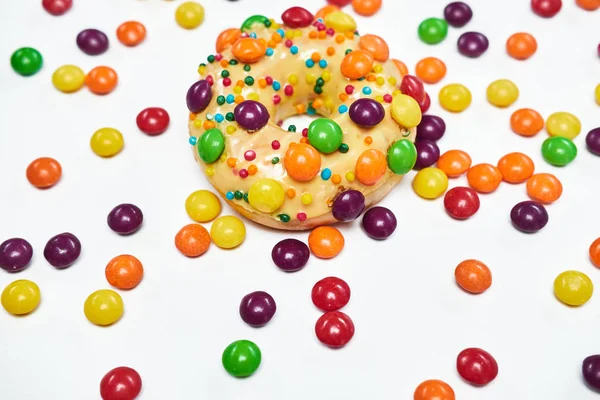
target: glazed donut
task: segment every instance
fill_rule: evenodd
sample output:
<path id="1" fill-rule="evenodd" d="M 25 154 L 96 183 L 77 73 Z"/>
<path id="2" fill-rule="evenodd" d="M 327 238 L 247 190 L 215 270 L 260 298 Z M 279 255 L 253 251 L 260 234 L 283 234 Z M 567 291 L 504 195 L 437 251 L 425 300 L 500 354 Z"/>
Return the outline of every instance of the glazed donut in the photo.
<path id="1" fill-rule="evenodd" d="M 190 111 L 189 131 L 195 157 L 213 186 L 238 213 L 262 225 L 285 230 L 302 230 L 336 222 L 332 207 L 339 194 L 350 189 L 362 193 L 366 208 L 382 199 L 414 165 L 417 156 L 414 145 L 415 129 L 421 119 L 421 111 L 416 100 L 398 90 L 402 77 L 399 65 L 389 58 L 388 46 L 382 38 L 374 35 L 359 36 L 353 17 L 335 9 L 318 19 L 302 7 L 292 7 L 282 14 L 282 25 L 261 15 L 249 17 L 240 28 L 227 29 L 219 35 L 216 45 L 217 52 L 199 66 L 200 79 L 187 91 L 187 104 Z M 292 126 L 286 131 L 280 127 L 286 118 L 300 114 L 317 115 L 308 128 L 301 131 Z"/>

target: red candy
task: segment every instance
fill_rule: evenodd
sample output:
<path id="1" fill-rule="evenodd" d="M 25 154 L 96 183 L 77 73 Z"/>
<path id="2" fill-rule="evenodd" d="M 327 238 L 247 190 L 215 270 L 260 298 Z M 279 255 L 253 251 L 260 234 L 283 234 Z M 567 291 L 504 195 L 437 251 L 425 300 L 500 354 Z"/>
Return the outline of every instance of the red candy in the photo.
<path id="1" fill-rule="evenodd" d="M 145 109 L 138 114 L 136 121 L 138 128 L 147 135 L 153 136 L 161 134 L 165 132 L 170 122 L 169 114 L 163 108 L 153 107 Z"/>
<path id="2" fill-rule="evenodd" d="M 468 348 L 459 353 L 457 360 L 457 370 L 461 377 L 471 384 L 479 386 L 486 385 L 495 379 L 498 374 L 498 364 L 492 355 L 482 349 L 476 348 Z"/>
<path id="3" fill-rule="evenodd" d="M 339 7 L 343 7 L 348 5 L 353 1 L 351 0 L 327 0 L 328 3 L 331 4 L 335 5 Z"/>
<path id="4" fill-rule="evenodd" d="M 456 187 L 446 192 L 444 199 L 444 206 L 448 214 L 455 219 L 467 219 L 476 213 L 480 206 L 480 201 L 478 195 L 475 190 L 467 187 Z"/>
<path id="5" fill-rule="evenodd" d="M 531 0 L 531 7 L 534 12 L 538 15 L 545 18 L 550 18 L 554 16 L 561 10 L 562 6 L 562 0 Z"/>
<path id="6" fill-rule="evenodd" d="M 100 393 L 103 400 L 135 400 L 141 391 L 142 385 L 142 381 L 140 375 L 134 369 L 126 367 L 118 367 L 108 372 L 103 378 L 100 384 Z"/>
<path id="7" fill-rule="evenodd" d="M 313 14 L 307 10 L 301 7 L 295 6 L 297 7 L 292 7 L 286 10 L 281 16 L 282 20 L 286 26 L 296 29 L 310 26 L 314 18 Z"/>
<path id="8" fill-rule="evenodd" d="M 416 100 L 420 104 L 424 104 L 425 100 L 425 93 L 423 84 L 421 80 L 415 76 L 411 75 L 405 75 L 402 80 L 400 87 L 400 91 L 404 94 L 409 96 Z"/>
<path id="9" fill-rule="evenodd" d="M 55 16 L 59 16 L 64 14 L 69 11 L 72 6 L 72 0 L 42 0 L 42 5 L 45 10 L 50 14 Z"/>
<path id="10" fill-rule="evenodd" d="M 349 302 L 351 293 L 350 288 L 346 282 L 339 278 L 335 277 L 328 277 L 321 280 L 314 285 L 311 296 L 315 306 L 324 311 L 333 311 L 338 310 L 345 306 Z"/>
<path id="11" fill-rule="evenodd" d="M 424 99 L 422 103 L 419 103 L 419 107 L 420 107 L 422 113 L 425 113 L 430 108 L 431 104 L 431 100 L 429 95 L 427 94 L 429 93 L 425 93 L 425 95 Z"/>
<path id="12" fill-rule="evenodd" d="M 332 311 L 324 314 L 319 318 L 315 326 L 315 332 L 319 341 L 328 346 L 335 348 L 339 348 L 345 346 L 353 337 L 355 330 L 353 322 L 348 315 L 338 311 Z"/>

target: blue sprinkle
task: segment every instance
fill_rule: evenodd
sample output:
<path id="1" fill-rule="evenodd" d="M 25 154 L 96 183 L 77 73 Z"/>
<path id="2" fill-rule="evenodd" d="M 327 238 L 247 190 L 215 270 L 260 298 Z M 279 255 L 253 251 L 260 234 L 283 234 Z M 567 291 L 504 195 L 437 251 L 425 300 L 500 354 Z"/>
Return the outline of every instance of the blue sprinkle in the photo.
<path id="1" fill-rule="evenodd" d="M 229 94 L 228 96 L 227 94 L 226 101 L 228 104 L 232 104 L 234 102 L 235 98 L 236 97 L 232 94 Z"/>
<path id="2" fill-rule="evenodd" d="M 364 87 L 362 90 L 363 94 L 368 95 L 370 95 L 372 92 L 371 88 L 367 87 Z"/>
<path id="3" fill-rule="evenodd" d="M 362 77 L 356 80 L 360 81 L 363 81 L 365 78 L 366 77 Z"/>
<path id="4" fill-rule="evenodd" d="M 226 198 L 229 200 L 233 200 L 234 198 L 234 193 L 230 191 L 229 190 L 226 194 Z"/>
<path id="5" fill-rule="evenodd" d="M 272 86 L 275 91 L 279 91 L 281 87 L 281 85 L 278 81 L 274 81 L 272 85 Z"/>
<path id="6" fill-rule="evenodd" d="M 315 62 L 311 59 L 307 59 L 305 63 L 308 68 L 312 68 L 315 64 Z"/>
<path id="7" fill-rule="evenodd" d="M 295 55 L 296 54 L 297 54 L 299 50 L 297 46 L 293 45 L 290 49 L 290 52 Z"/>
<path id="8" fill-rule="evenodd" d="M 321 178 L 324 180 L 329 180 L 332 174 L 330 169 L 328 168 L 326 168 L 322 170 L 321 174 Z"/>
<path id="9" fill-rule="evenodd" d="M 346 113 L 348 111 L 348 107 L 345 105 L 343 104 L 339 106 L 338 110 L 340 114 Z"/>
<path id="10" fill-rule="evenodd" d="M 318 18 L 317 21 L 321 23 L 323 23 L 324 22 L 322 18 Z"/>
<path id="11" fill-rule="evenodd" d="M 319 66 L 322 68 L 326 68 L 328 64 L 326 60 L 323 59 L 319 61 Z"/>
<path id="12" fill-rule="evenodd" d="M 307 115 L 311 116 L 316 114 L 316 110 L 311 106 L 310 105 L 307 109 Z"/>
<path id="13" fill-rule="evenodd" d="M 189 139 L 189 144 L 193 146 L 195 146 L 197 142 L 197 138 L 193 136 L 192 135 Z"/>
<path id="14" fill-rule="evenodd" d="M 282 29 L 278 29 L 276 32 L 283 38 L 284 36 L 284 30 Z"/>
<path id="15" fill-rule="evenodd" d="M 256 33 L 252 32 L 249 36 L 255 39 L 257 38 L 257 37 Z"/>
<path id="16" fill-rule="evenodd" d="M 271 48 L 267 48 L 266 53 L 267 56 L 272 56 L 274 52 L 275 51 Z"/>
<path id="17" fill-rule="evenodd" d="M 223 122 L 224 118 L 225 117 L 221 114 L 219 113 L 215 115 L 215 118 L 214 116 L 216 122 L 219 123 Z"/>
<path id="18" fill-rule="evenodd" d="M 208 113 L 206 115 L 207 120 L 209 120 L 209 121 L 213 119 L 214 118 L 212 114 Z"/>

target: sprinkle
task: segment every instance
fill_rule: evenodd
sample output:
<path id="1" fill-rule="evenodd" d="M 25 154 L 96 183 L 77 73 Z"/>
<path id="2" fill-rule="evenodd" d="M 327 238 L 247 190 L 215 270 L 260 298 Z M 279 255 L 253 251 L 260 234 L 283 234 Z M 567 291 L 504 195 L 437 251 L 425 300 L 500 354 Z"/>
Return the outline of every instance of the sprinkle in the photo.
<path id="1" fill-rule="evenodd" d="M 307 137 L 303 137 L 300 139 L 300 143 L 306 144 L 310 143 L 309 142 Z"/>
<path id="2" fill-rule="evenodd" d="M 347 153 L 349 150 L 349 146 L 345 143 L 343 143 L 339 146 L 338 150 L 343 154 Z"/>
<path id="3" fill-rule="evenodd" d="M 227 153 L 223 153 L 220 157 L 220 162 L 225 162 L 227 159 Z"/>
<path id="4" fill-rule="evenodd" d="M 324 22 L 322 18 L 318 18 L 316 22 L 323 23 Z"/>
<path id="5" fill-rule="evenodd" d="M 295 125 L 289 125 L 288 130 L 290 132 L 296 132 L 296 128 L 297 129 Z"/>
<path id="6" fill-rule="evenodd" d="M 221 114 L 219 113 L 215 115 L 215 120 L 218 124 L 219 123 L 223 122 L 224 118 L 225 117 Z"/>
<path id="7" fill-rule="evenodd" d="M 329 56 L 333 56 L 335 53 L 335 48 L 331 47 L 328 47 L 327 50 L 327 55 Z"/>
<path id="8" fill-rule="evenodd" d="M 286 196 L 290 199 L 292 199 L 296 196 L 296 192 L 295 188 L 291 187 L 289 187 L 286 192 Z"/>
<path id="9" fill-rule="evenodd" d="M 317 32 L 313 31 L 312 30 L 309 34 L 309 38 L 312 39 L 316 39 L 318 35 L 317 36 Z"/>
<path id="10" fill-rule="evenodd" d="M 362 90 L 363 94 L 368 95 L 370 95 L 372 92 L 371 88 L 367 87 L 364 87 Z"/>
<path id="11" fill-rule="evenodd" d="M 235 117 L 234 118 L 234 113 L 232 112 L 228 112 L 225 116 L 226 120 L 229 121 L 234 121 Z"/>
<path id="12" fill-rule="evenodd" d="M 226 97 L 226 101 L 228 104 L 232 104 L 233 103 L 235 98 L 234 95 L 230 94 Z"/>
<path id="13" fill-rule="evenodd" d="M 271 161 L 272 164 L 276 164 L 279 163 L 280 160 L 279 157 L 273 157 Z"/>
<path id="14" fill-rule="evenodd" d="M 306 111 L 307 115 L 311 116 L 316 114 L 316 109 L 312 107 L 308 107 L 308 109 Z"/>
<path id="15" fill-rule="evenodd" d="M 395 96 L 403 93 L 401 91 L 397 89 L 398 90 L 394 90 L 394 93 L 393 91 L 392 96 Z"/>
<path id="16" fill-rule="evenodd" d="M 392 95 L 388 94 L 385 94 L 383 97 L 384 101 L 388 103 L 391 103 L 393 99 Z"/>
<path id="17" fill-rule="evenodd" d="M 373 71 L 376 73 L 380 73 L 384 70 L 383 69 L 382 65 L 378 64 L 376 64 L 375 66 L 374 64 Z"/>
<path id="18" fill-rule="evenodd" d="M 248 196 L 248 192 L 244 193 L 244 194 L 243 198 L 246 203 L 249 203 Z"/>
<path id="19" fill-rule="evenodd" d="M 255 164 L 251 164 L 250 166 L 249 164 L 248 171 L 249 175 L 255 175 L 257 173 L 258 169 Z"/>
<path id="20" fill-rule="evenodd" d="M 245 169 L 241 169 L 239 172 L 239 176 L 243 179 L 247 178 L 248 176 L 249 175 L 247 170 Z"/>
<path id="21" fill-rule="evenodd" d="M 301 201 L 303 205 L 309 205 L 312 203 L 313 199 L 311 194 L 309 193 L 303 193 L 301 197 Z"/>
<path id="22" fill-rule="evenodd" d="M 272 85 L 273 83 L 273 78 L 270 76 L 266 76 L 265 79 L 267 85 Z"/>
<path id="23" fill-rule="evenodd" d="M 252 86 L 254 83 L 255 82 L 253 77 L 252 76 L 248 76 L 244 79 L 244 83 L 249 86 Z"/>
<path id="24" fill-rule="evenodd" d="M 226 132 L 229 134 L 233 134 L 237 129 L 235 126 L 231 125 L 226 128 Z"/>
<path id="25" fill-rule="evenodd" d="M 279 214 L 278 216 L 280 220 L 284 223 L 286 223 L 290 221 L 291 219 L 289 215 L 287 214 Z"/>
<path id="26" fill-rule="evenodd" d="M 350 85 L 347 85 L 345 88 L 345 90 L 346 94 L 350 95 L 353 94 L 354 90 L 354 86 Z"/>
<path id="27" fill-rule="evenodd" d="M 307 137 L 308 133 L 308 128 L 304 128 L 302 131 L 302 135 L 303 137 Z"/>
<path id="28" fill-rule="evenodd" d="M 275 91 L 279 91 L 281 87 L 281 85 L 278 81 L 274 81 L 272 85 L 272 86 Z"/>
<path id="29" fill-rule="evenodd" d="M 372 82 L 376 81 L 376 76 L 372 74 L 368 74 L 370 75 L 367 75 L 366 79 L 368 82 Z"/>
<path id="30" fill-rule="evenodd" d="M 294 46 L 291 46 L 290 50 L 291 54 L 297 54 L 299 50 L 297 46 L 293 45 Z"/>
<path id="31" fill-rule="evenodd" d="M 316 85 L 313 90 L 317 94 L 322 94 L 323 91 L 322 86 Z"/>
<path id="32" fill-rule="evenodd" d="M 273 96 L 272 100 L 275 105 L 279 104 L 281 101 L 281 97 L 277 94 Z"/>
<path id="33" fill-rule="evenodd" d="M 298 80 L 298 78 L 296 74 L 290 74 L 288 77 L 287 81 L 291 84 L 293 85 L 297 84 Z"/>
<path id="34" fill-rule="evenodd" d="M 340 175 L 338 174 L 333 174 L 331 178 L 332 183 L 337 185 L 337 184 L 341 183 L 341 179 L 342 179 Z"/>
<path id="35" fill-rule="evenodd" d="M 281 38 L 283 38 L 285 33 L 283 29 L 279 29 L 275 32 L 280 35 Z"/>
<path id="36" fill-rule="evenodd" d="M 373 140 L 371 136 L 366 136 L 368 137 L 365 137 L 364 142 L 367 146 L 368 145 L 372 144 Z"/>
<path id="37" fill-rule="evenodd" d="M 274 54 L 274 50 L 273 49 L 269 47 L 268 49 L 267 47 L 266 53 L 265 51 L 266 56 L 272 56 Z"/>
<path id="38" fill-rule="evenodd" d="M 208 85 L 213 86 L 214 82 L 213 76 L 209 75 L 206 77 L 206 81 L 210 84 Z"/>
<path id="39" fill-rule="evenodd" d="M 314 108 L 318 108 L 322 106 L 322 102 L 320 98 L 315 99 L 312 103 L 312 107 Z"/>
<path id="40" fill-rule="evenodd" d="M 312 59 L 307 59 L 305 63 L 306 67 L 310 68 L 314 67 L 315 63 Z"/>
<path id="41" fill-rule="evenodd" d="M 204 75 L 206 71 L 206 66 L 204 64 L 200 64 L 200 66 L 198 68 L 198 72 L 200 75 Z"/>
<path id="42" fill-rule="evenodd" d="M 381 86 L 384 85 L 385 81 L 386 80 L 382 77 L 377 77 L 376 81 L 377 85 Z"/>
<path id="43" fill-rule="evenodd" d="M 249 161 L 253 161 L 256 157 L 256 155 L 255 151 L 251 150 L 247 150 L 244 154 L 244 156 L 245 160 Z"/>
<path id="44" fill-rule="evenodd" d="M 326 60 L 323 59 L 319 61 L 319 66 L 322 68 L 326 68 L 328 64 Z"/>
<path id="45" fill-rule="evenodd" d="M 202 127 L 202 120 L 198 119 L 194 121 L 194 126 L 195 128 L 199 128 Z"/>
<path id="46" fill-rule="evenodd" d="M 318 86 L 323 86 L 325 82 L 323 78 L 322 79 L 321 77 L 317 79 L 316 84 Z"/>
<path id="47" fill-rule="evenodd" d="M 227 201 L 228 200 L 233 200 L 234 198 L 234 193 L 230 191 L 229 190 L 226 194 Z"/>
<path id="48" fill-rule="evenodd" d="M 257 37 L 256 33 L 252 32 L 249 34 L 250 37 L 256 39 Z"/>
<path id="49" fill-rule="evenodd" d="M 234 195 L 235 199 L 240 200 L 243 198 L 243 194 L 240 190 L 236 190 L 234 193 Z"/>
<path id="50" fill-rule="evenodd" d="M 225 96 L 219 95 L 217 98 L 217 104 L 219 105 L 223 105 L 225 102 Z"/>
<path id="51" fill-rule="evenodd" d="M 329 36 L 333 36 L 335 34 L 335 30 L 331 28 L 328 28 L 326 31 L 327 35 Z"/>
<path id="52" fill-rule="evenodd" d="M 275 140 L 273 141 L 272 141 L 271 145 L 272 149 L 277 150 L 279 149 L 281 145 L 279 141 Z"/>
<path id="53" fill-rule="evenodd" d="M 233 90 L 234 93 L 236 94 L 240 94 L 242 90 L 243 89 L 239 86 L 235 86 Z"/>
<path id="54" fill-rule="evenodd" d="M 228 158 L 226 162 L 227 164 L 230 168 L 234 168 L 237 164 L 237 159 L 235 158 Z"/>
<path id="55" fill-rule="evenodd" d="M 340 35 L 337 35 L 335 39 L 336 43 L 340 44 L 344 42 L 345 41 L 345 37 L 343 35 L 339 34 Z"/>
<path id="56" fill-rule="evenodd" d="M 206 175 L 210 177 L 212 177 L 213 176 L 215 172 L 213 167 L 210 167 L 206 168 Z"/>
<path id="57" fill-rule="evenodd" d="M 203 124 L 203 128 L 206 130 L 208 130 L 214 128 L 215 126 L 214 122 L 206 120 Z"/>
<path id="58" fill-rule="evenodd" d="M 343 104 L 338 107 L 338 110 L 341 115 L 342 114 L 346 113 L 348 111 L 348 107 L 345 105 Z"/>
<path id="59" fill-rule="evenodd" d="M 307 74 L 305 79 L 307 84 L 313 84 L 315 82 L 316 78 L 316 76 L 312 74 Z"/>
<path id="60" fill-rule="evenodd" d="M 382 103 L 384 100 L 383 96 L 378 95 L 378 96 L 375 97 L 375 100 L 380 103 Z"/>
<path id="61" fill-rule="evenodd" d="M 388 79 L 388 83 L 393 86 L 395 86 L 397 83 L 397 79 L 395 77 L 391 77 Z"/>
<path id="62" fill-rule="evenodd" d="M 234 59 L 233 59 L 229 61 L 229 64 L 232 65 L 237 65 L 238 63 L 238 61 Z"/>
<path id="63" fill-rule="evenodd" d="M 321 178 L 324 180 L 329 180 L 332 174 L 331 170 L 328 168 L 324 168 L 321 173 Z"/>
<path id="64" fill-rule="evenodd" d="M 195 146 L 197 142 L 197 138 L 193 136 L 191 136 L 188 141 L 190 145 Z"/>
<path id="65" fill-rule="evenodd" d="M 331 73 L 327 70 L 322 73 L 322 79 L 326 82 L 330 81 L 331 77 Z"/>
<path id="66" fill-rule="evenodd" d="M 346 93 L 340 93 L 339 98 L 340 100 L 344 102 L 344 101 L 348 100 L 348 96 L 349 97 Z"/>
<path id="67" fill-rule="evenodd" d="M 292 39 L 295 35 L 294 31 L 290 30 L 289 30 L 285 32 L 285 37 L 289 39 Z"/>
<path id="68" fill-rule="evenodd" d="M 242 103 L 245 100 L 243 96 L 239 95 L 235 97 L 235 103 L 238 104 Z"/>
<path id="69" fill-rule="evenodd" d="M 247 72 L 249 72 L 251 70 L 251 66 L 247 64 L 245 65 L 244 65 L 243 69 Z"/>
<path id="70" fill-rule="evenodd" d="M 222 54 L 219 53 L 215 55 L 215 60 L 217 61 L 221 61 L 223 58 Z"/>
<path id="71" fill-rule="evenodd" d="M 253 92 L 252 92 L 250 93 L 249 93 L 247 97 L 249 97 L 247 98 L 251 100 L 258 101 L 259 99 L 259 95 L 257 93 Z"/>
<path id="72" fill-rule="evenodd" d="M 349 182 L 353 182 L 355 179 L 355 173 L 350 171 L 348 171 L 345 175 L 346 180 Z"/>
<path id="73" fill-rule="evenodd" d="M 215 61 L 215 57 L 214 55 L 210 55 L 207 57 L 207 61 L 210 63 L 213 63 Z"/>
<path id="74" fill-rule="evenodd" d="M 292 96 L 294 92 L 294 90 L 292 86 L 288 85 L 287 84 L 284 88 L 284 92 L 286 96 Z"/>
<path id="75" fill-rule="evenodd" d="M 206 115 L 207 120 L 209 120 L 209 121 L 213 119 L 214 118 L 212 114 L 208 113 Z"/>
<path id="76" fill-rule="evenodd" d="M 346 55 L 352 52 L 352 49 L 349 49 L 349 48 L 345 50 L 345 55 Z"/>

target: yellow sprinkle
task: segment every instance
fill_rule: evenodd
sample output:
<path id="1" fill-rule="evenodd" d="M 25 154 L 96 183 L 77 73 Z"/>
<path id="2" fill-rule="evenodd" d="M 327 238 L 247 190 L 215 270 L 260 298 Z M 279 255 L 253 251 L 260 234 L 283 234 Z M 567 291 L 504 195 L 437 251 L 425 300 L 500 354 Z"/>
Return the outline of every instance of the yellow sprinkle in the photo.
<path id="1" fill-rule="evenodd" d="M 331 78 L 331 73 L 327 70 L 325 70 L 322 74 L 322 78 L 325 82 L 329 82 Z"/>
<path id="2" fill-rule="evenodd" d="M 199 65 L 198 72 L 200 75 L 204 75 L 206 71 L 206 67 L 201 65 L 200 67 Z"/>
<path id="3" fill-rule="evenodd" d="M 308 74 L 306 77 L 306 82 L 309 84 L 313 84 L 316 80 L 316 79 L 315 75 L 311 74 Z"/>
<path id="4" fill-rule="evenodd" d="M 297 37 L 301 37 L 302 35 L 303 34 L 301 30 L 296 30 L 294 34 Z"/>
<path id="5" fill-rule="evenodd" d="M 298 78 L 296 74 L 290 74 L 287 79 L 290 84 L 293 85 L 297 84 L 298 80 Z"/>
<path id="6" fill-rule="evenodd" d="M 373 71 L 376 73 L 381 73 L 383 71 L 383 67 L 379 64 L 377 64 L 373 67 Z"/>
<path id="7" fill-rule="evenodd" d="M 346 180 L 349 182 L 353 182 L 355 179 L 355 173 L 350 171 L 348 171 L 345 175 Z"/>
<path id="8" fill-rule="evenodd" d="M 258 101 L 259 99 L 259 95 L 257 93 L 253 92 L 252 92 L 247 95 L 247 98 L 251 100 Z"/>
<path id="9" fill-rule="evenodd" d="M 220 159 L 221 162 L 225 162 L 226 161 L 228 157 L 227 158 L 227 153 L 224 152 L 221 156 Z"/>
<path id="10" fill-rule="evenodd" d="M 394 77 L 390 77 L 388 80 L 389 83 L 393 86 L 395 86 L 397 83 L 397 79 Z"/>
<path id="11" fill-rule="evenodd" d="M 385 81 L 386 80 L 382 77 L 378 77 L 376 80 L 377 85 L 381 86 L 384 85 Z"/>
<path id="12" fill-rule="evenodd" d="M 333 103 L 330 98 L 326 98 L 324 102 L 326 108 L 331 109 L 334 107 Z"/>
<path id="13" fill-rule="evenodd" d="M 206 170 L 206 175 L 210 177 L 212 177 L 213 176 L 215 172 L 213 167 L 208 167 Z"/>
<path id="14" fill-rule="evenodd" d="M 271 27 L 269 28 L 276 30 L 280 28 L 282 26 L 276 22 L 272 19 L 269 19 L 270 23 L 271 21 Z"/>
<path id="15" fill-rule="evenodd" d="M 232 125 L 228 125 L 230 126 L 227 126 L 226 131 L 228 134 L 232 134 L 236 131 L 236 127 Z"/>
<path id="16" fill-rule="evenodd" d="M 311 194 L 309 193 L 303 193 L 301 197 L 301 201 L 303 205 L 309 205 L 312 203 L 313 199 Z"/>
<path id="17" fill-rule="evenodd" d="M 392 94 L 392 96 L 396 96 L 400 94 L 402 94 L 400 90 L 395 90 Z"/>
<path id="18" fill-rule="evenodd" d="M 377 96 L 376 95 L 375 100 L 378 102 L 382 103 L 384 100 L 383 96 L 379 96 L 381 95 Z"/>
<path id="19" fill-rule="evenodd" d="M 295 35 L 295 32 L 291 30 L 289 30 L 285 32 L 285 37 L 288 39 L 293 39 Z"/>
<path id="20" fill-rule="evenodd" d="M 193 121 L 195 122 L 193 123 L 195 128 L 201 128 L 202 126 L 203 121 L 201 119 L 197 119 Z"/>
<path id="21" fill-rule="evenodd" d="M 241 94 L 242 88 L 238 86 L 235 86 L 233 90 L 235 94 Z"/>

